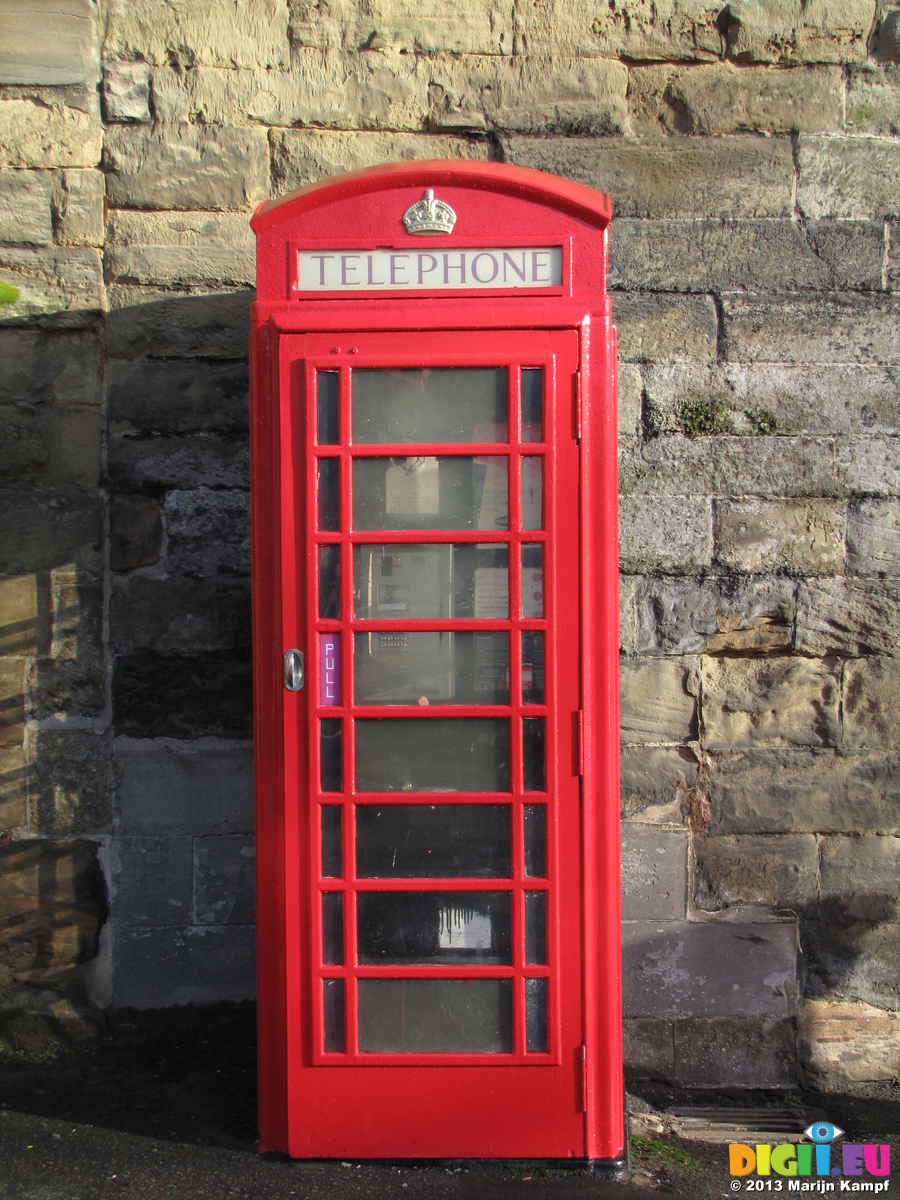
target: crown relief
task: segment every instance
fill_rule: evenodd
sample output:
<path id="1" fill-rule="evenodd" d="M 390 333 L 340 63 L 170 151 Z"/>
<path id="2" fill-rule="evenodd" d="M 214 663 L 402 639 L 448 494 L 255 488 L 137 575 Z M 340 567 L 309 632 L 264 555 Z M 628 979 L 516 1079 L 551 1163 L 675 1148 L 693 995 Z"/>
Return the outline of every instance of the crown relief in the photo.
<path id="1" fill-rule="evenodd" d="M 427 188 L 422 199 L 409 206 L 403 215 L 402 220 L 409 234 L 422 235 L 435 235 L 450 234 L 457 219 L 454 210 L 444 201 L 435 199 L 433 188 Z"/>

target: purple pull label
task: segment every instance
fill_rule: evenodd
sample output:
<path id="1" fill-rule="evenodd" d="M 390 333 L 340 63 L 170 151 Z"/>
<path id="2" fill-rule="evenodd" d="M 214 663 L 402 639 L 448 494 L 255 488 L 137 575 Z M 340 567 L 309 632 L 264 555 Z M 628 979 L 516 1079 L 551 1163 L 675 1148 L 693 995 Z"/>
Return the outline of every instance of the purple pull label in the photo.
<path id="1" fill-rule="evenodd" d="M 319 654 L 320 706 L 332 706 L 340 704 L 340 645 L 339 634 L 321 634 L 319 640 Z"/>

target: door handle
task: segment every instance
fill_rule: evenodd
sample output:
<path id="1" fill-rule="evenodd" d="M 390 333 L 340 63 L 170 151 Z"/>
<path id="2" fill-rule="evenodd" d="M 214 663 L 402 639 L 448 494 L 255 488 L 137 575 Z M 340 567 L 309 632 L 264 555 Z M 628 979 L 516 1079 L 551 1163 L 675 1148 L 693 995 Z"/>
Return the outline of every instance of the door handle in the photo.
<path id="1" fill-rule="evenodd" d="M 284 654 L 284 685 L 287 690 L 297 692 L 303 688 L 305 680 L 304 663 L 304 653 L 293 648 Z"/>

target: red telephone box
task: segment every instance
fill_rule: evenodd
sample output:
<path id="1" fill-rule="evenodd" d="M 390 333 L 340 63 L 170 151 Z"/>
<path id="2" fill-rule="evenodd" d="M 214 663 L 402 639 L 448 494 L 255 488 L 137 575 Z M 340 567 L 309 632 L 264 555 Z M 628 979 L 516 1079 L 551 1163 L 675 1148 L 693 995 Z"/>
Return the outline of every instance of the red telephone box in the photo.
<path id="1" fill-rule="evenodd" d="M 622 1163 L 624 1148 L 621 1060 L 618 823 L 618 641 L 615 333 L 605 289 L 610 198 L 542 173 L 499 164 L 425 161 L 352 172 L 260 206 L 252 223 L 258 239 L 258 295 L 252 318 L 252 461 L 261 1148 L 300 1157 L 568 1159 Z"/>

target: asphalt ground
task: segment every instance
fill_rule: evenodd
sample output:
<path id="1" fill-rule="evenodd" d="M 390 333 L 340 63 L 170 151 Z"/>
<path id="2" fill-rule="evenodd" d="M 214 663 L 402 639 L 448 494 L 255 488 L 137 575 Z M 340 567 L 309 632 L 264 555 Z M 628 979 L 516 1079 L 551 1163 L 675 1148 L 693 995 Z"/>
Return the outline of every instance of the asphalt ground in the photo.
<path id="1" fill-rule="evenodd" d="M 638 1105 L 650 1110 L 650 1127 L 632 1141 L 632 1174 L 627 1182 L 609 1181 L 581 1170 L 544 1163 L 295 1162 L 256 1155 L 255 1015 L 251 1004 L 120 1015 L 106 1029 L 80 1042 L 56 1036 L 44 1024 L 0 1035 L 0 1199 L 5 1200 L 286 1200 L 467 1198 L 493 1200 L 523 1196 L 538 1200 L 618 1200 L 651 1194 L 705 1200 L 734 1195 L 726 1147 L 674 1137 L 663 1119 L 656 1134 L 653 1114 L 675 1104 L 810 1105 L 825 1113 L 858 1141 L 890 1141 L 900 1176 L 900 1089 L 885 1084 L 834 1095 L 791 1093 L 689 1094 L 645 1087 Z"/>

